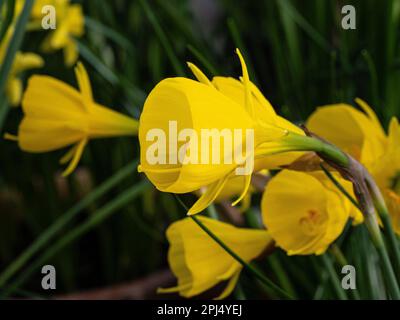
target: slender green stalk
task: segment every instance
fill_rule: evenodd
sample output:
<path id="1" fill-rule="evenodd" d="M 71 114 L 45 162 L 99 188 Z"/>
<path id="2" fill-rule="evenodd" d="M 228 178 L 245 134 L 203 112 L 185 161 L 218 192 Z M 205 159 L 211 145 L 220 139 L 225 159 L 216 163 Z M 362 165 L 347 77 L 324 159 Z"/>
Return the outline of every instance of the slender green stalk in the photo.
<path id="1" fill-rule="evenodd" d="M 276 275 L 282 288 L 295 298 L 298 298 L 294 288 L 291 283 L 286 271 L 283 267 L 281 262 L 277 256 L 272 254 L 268 256 L 267 260 L 270 265 L 272 270 Z M 246 211 L 245 216 L 247 223 L 250 227 L 260 229 L 264 228 L 260 219 L 257 218 L 257 212 L 252 208 Z"/>
<path id="2" fill-rule="evenodd" d="M 383 270 L 383 274 L 390 292 L 393 299 L 400 300 L 400 291 L 395 274 L 392 267 L 387 250 L 386 249 L 375 215 L 365 215 L 365 223 L 369 231 L 376 248 L 380 257 L 382 264 Z"/>
<path id="3" fill-rule="evenodd" d="M 345 196 L 355 207 L 361 211 L 360 207 L 357 201 L 357 200 L 354 199 L 340 183 L 340 182 L 335 179 L 335 178 L 323 164 L 320 164 L 321 169 L 322 169 L 327 176 L 334 184 Z"/>
<path id="4" fill-rule="evenodd" d="M 207 209 L 207 211 L 210 217 L 216 220 L 219 220 L 218 212 L 217 211 L 214 205 L 215 204 L 211 204 Z"/>
<path id="5" fill-rule="evenodd" d="M 378 89 L 379 87 L 378 82 L 377 71 L 375 65 L 371 56 L 367 50 L 363 50 L 361 53 L 367 65 L 371 80 L 371 84 L 370 86 L 372 94 L 372 100 L 374 104 L 375 108 L 377 108 L 379 104 L 379 98 Z"/>
<path id="6" fill-rule="evenodd" d="M 0 128 L 2 128 L 4 124 L 5 119 L 6 119 L 8 114 L 10 110 L 7 99 L 4 99 L 0 100 Z M 1 136 L 0 138 L 2 138 Z"/>
<path id="7" fill-rule="evenodd" d="M 400 252 L 397 237 L 395 233 L 392 225 L 390 216 L 386 213 L 382 214 L 380 212 L 380 216 L 383 224 L 384 230 L 387 236 L 390 247 L 393 254 L 393 256 L 394 264 L 398 280 L 400 281 Z M 379 213 L 379 208 L 378 211 Z"/>
<path id="8" fill-rule="evenodd" d="M 324 50 L 328 53 L 330 53 L 331 47 L 330 43 L 326 41 L 322 35 L 306 20 L 292 4 L 290 1 L 285 0 L 281 0 L 277 2 L 285 11 L 305 32 L 312 40 Z"/>
<path id="9" fill-rule="evenodd" d="M 273 254 L 269 255 L 267 259 L 270 265 L 272 270 L 276 275 L 276 276 L 279 281 L 279 283 L 285 291 L 289 293 L 293 298 L 297 298 L 297 295 L 293 286 L 290 280 L 286 271 L 278 257 Z"/>
<path id="10" fill-rule="evenodd" d="M 124 35 L 120 34 L 119 32 L 108 26 L 88 16 L 85 16 L 84 21 L 86 26 L 94 32 L 96 33 L 100 33 L 112 40 L 126 50 L 131 51 L 135 50 L 133 43 L 127 39 Z"/>
<path id="11" fill-rule="evenodd" d="M 390 261 L 389 256 L 378 225 L 375 214 L 375 208 L 373 202 L 383 203 L 384 205 L 383 199 L 377 199 L 378 195 L 380 195 L 374 182 L 366 170 L 362 166 L 361 171 L 357 173 L 361 174 L 362 178 L 357 178 L 363 181 L 359 181 L 354 184 L 355 192 L 358 196 L 360 203 L 358 206 L 363 213 L 365 222 L 371 236 L 372 240 L 378 251 L 384 270 L 384 275 L 388 287 L 392 296 L 396 300 L 400 298 L 400 291 L 394 271 Z M 337 156 L 333 153 L 332 152 L 333 157 Z M 326 174 L 328 171 L 323 170 Z M 336 162 L 332 156 L 332 160 Z M 337 184 L 338 188 L 341 184 Z M 367 178 L 367 181 L 362 180 Z M 371 198 L 371 191 L 373 195 Z"/>
<path id="12" fill-rule="evenodd" d="M 340 166 L 345 167 L 349 166 L 349 158 L 345 153 L 335 146 L 313 137 L 297 135 L 295 134 L 289 134 L 291 143 L 295 145 L 296 143 L 304 151 L 314 151 L 325 158 L 330 160 Z"/>
<path id="13" fill-rule="evenodd" d="M 137 165 L 137 161 L 124 167 L 111 177 L 100 185 L 83 199 L 70 209 L 58 219 L 45 231 L 24 251 L 0 274 L 0 287 L 3 287 L 8 280 L 17 272 L 38 252 L 53 239 L 55 235 L 59 232 L 79 214 L 83 210 L 110 190 L 119 184 L 123 180 L 134 172 L 135 165 Z"/>
<path id="14" fill-rule="evenodd" d="M 368 174 L 367 179 L 368 186 L 372 196 L 375 207 L 382 221 L 384 228 L 385 234 L 387 235 L 389 246 L 390 244 L 390 249 L 393 255 L 395 268 L 399 280 L 400 274 L 400 251 L 397 237 L 394 231 L 391 221 L 390 215 L 384 199 L 379 189 L 371 177 Z"/>
<path id="15" fill-rule="evenodd" d="M 4 99 L 5 89 L 6 83 L 13 64 L 14 58 L 22 43 L 23 38 L 25 31 L 26 24 L 27 24 L 34 1 L 32 0 L 26 0 L 24 6 L 17 22 L 15 26 L 14 32 L 12 36 L 9 44 L 4 58 L 1 65 L 0 72 L 0 100 Z M 1 112 L 2 113 L 6 112 L 3 109 Z M 7 105 L 3 105 L 3 107 L 8 107 Z M 1 132 L 2 127 L 0 127 Z"/>
<path id="16" fill-rule="evenodd" d="M 331 280 L 331 282 L 335 291 L 337 295 L 340 300 L 346 300 L 348 299 L 346 294 L 344 290 L 341 286 L 340 281 L 334 268 L 331 260 L 327 254 L 323 254 L 321 257 L 326 270 L 327 270 Z"/>
<path id="17" fill-rule="evenodd" d="M 167 37 L 159 23 L 153 11 L 150 7 L 146 0 L 140 0 L 140 3 L 143 8 L 145 13 L 160 41 L 165 50 L 167 55 L 173 66 L 177 75 L 184 76 L 185 72 L 171 45 L 170 41 L 168 41 Z"/>
<path id="18" fill-rule="evenodd" d="M 47 262 L 51 258 L 62 249 L 98 225 L 113 214 L 135 199 L 150 186 L 149 182 L 145 180 L 128 189 L 98 210 L 95 214 L 91 215 L 86 221 L 71 230 L 52 245 L 23 273 L 21 275 L 2 295 L 7 295 L 11 293 L 22 284 L 25 280 L 29 278 L 32 273 Z"/>
<path id="19" fill-rule="evenodd" d="M 258 83 L 256 73 L 250 58 L 248 60 L 247 50 L 245 46 L 244 42 L 237 26 L 234 19 L 233 18 L 229 18 L 227 22 L 228 28 L 232 37 L 234 43 L 236 47 L 240 49 L 246 61 L 250 78 L 251 78 L 254 83 Z"/>
<path id="20" fill-rule="evenodd" d="M 330 251 L 331 253 L 334 257 L 339 265 L 342 267 L 349 264 L 348 263 L 348 262 L 342 251 L 338 245 L 334 244 L 332 246 L 331 244 Z M 357 290 L 358 289 L 350 289 L 350 293 L 352 296 L 354 300 L 360 300 L 360 296 Z"/>
<path id="21" fill-rule="evenodd" d="M 288 299 L 292 299 L 294 298 L 266 277 L 256 268 L 250 264 L 247 263 L 231 249 L 210 230 L 194 215 L 189 217 L 204 231 L 216 242 L 229 254 L 237 261 L 247 270 L 264 284 L 269 287 L 273 289 L 282 296 Z"/>
<path id="22" fill-rule="evenodd" d="M 246 300 L 246 296 L 243 290 L 242 285 L 238 282 L 234 291 L 234 295 L 236 300 Z"/>
<path id="23" fill-rule="evenodd" d="M 0 12 L 2 12 L 3 4 L 6 3 L 6 9 L 4 19 L 3 18 L 1 22 L 0 20 L 0 42 L 2 41 L 7 31 L 7 30 L 11 23 L 14 15 L 15 9 L 15 0 L 10 0 L 2 2 L 1 3 L 0 8 Z"/>

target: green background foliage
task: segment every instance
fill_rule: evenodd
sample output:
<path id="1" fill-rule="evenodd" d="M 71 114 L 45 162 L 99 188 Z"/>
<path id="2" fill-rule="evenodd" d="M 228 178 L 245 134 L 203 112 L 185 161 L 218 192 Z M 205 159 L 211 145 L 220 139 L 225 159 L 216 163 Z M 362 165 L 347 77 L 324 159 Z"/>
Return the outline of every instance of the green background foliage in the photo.
<path id="1" fill-rule="evenodd" d="M 81 2 L 84 8 L 86 33 L 79 41 L 80 58 L 88 69 L 97 102 L 138 118 L 146 96 L 157 82 L 166 77 L 191 76 L 185 61 L 195 62 L 209 77 L 219 75 L 238 77 L 242 71 L 233 49 L 240 47 L 248 64 L 251 77 L 280 114 L 297 123 L 302 123 L 317 106 L 340 102 L 353 103 L 355 96 L 369 101 L 386 127 L 391 116 L 400 114 L 398 88 L 400 83 L 399 34 L 400 1 L 388 0 L 337 1 L 333 0 L 265 0 L 255 1 L 221 0 L 194 1 L 184 0 L 90 0 Z M 66 180 L 61 178 L 58 160 L 65 150 L 42 154 L 22 153 L 15 143 L 0 139 L 0 295 L 38 297 L 54 294 L 42 291 L 40 268 L 45 263 L 56 265 L 58 279 L 56 295 L 125 283 L 167 268 L 166 255 L 168 247 L 164 234 L 165 228 L 173 221 L 185 216 L 185 211 L 171 194 L 157 192 L 136 170 L 139 149 L 136 137 L 91 141 L 75 174 Z M 339 274 L 340 268 L 330 253 L 323 257 L 290 257 L 278 250 L 270 256 L 259 260 L 258 265 L 270 278 L 296 297 L 305 298 L 338 298 L 334 277 L 330 277 L 330 265 Z M 377 264 L 377 255 L 362 225 L 342 236 L 339 243 L 349 262 L 357 267 L 357 294 L 363 298 L 386 298 L 381 271 Z M 24 80 L 34 73 L 50 75 L 76 86 L 73 70 L 63 66 L 62 52 L 44 55 L 45 67 L 24 74 Z M 237 298 L 273 297 L 272 293 L 265 293 L 249 275 L 245 273 L 235 294 Z M 0 102 L 0 120 L 4 120 L 3 132 L 15 132 L 22 115 L 20 108 L 10 110 L 3 96 Z M 356 8 L 357 30 L 341 29 L 341 7 L 350 3 Z M 20 50 L 37 52 L 47 31 L 26 33 Z M 18 256 L 37 239 L 42 237 L 42 243 L 22 260 Z M 258 215 L 259 198 L 254 196 L 253 207 L 246 214 L 247 222 Z M 193 202 L 193 196 L 187 196 L 184 201 Z"/>

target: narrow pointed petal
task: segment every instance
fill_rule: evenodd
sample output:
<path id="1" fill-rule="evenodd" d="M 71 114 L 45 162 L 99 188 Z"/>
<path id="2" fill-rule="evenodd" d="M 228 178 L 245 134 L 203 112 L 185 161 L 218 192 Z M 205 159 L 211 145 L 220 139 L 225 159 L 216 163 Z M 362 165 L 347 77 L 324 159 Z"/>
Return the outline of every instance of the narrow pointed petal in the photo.
<path id="1" fill-rule="evenodd" d="M 83 139 L 77 146 L 75 152 L 75 153 L 69 165 L 66 169 L 62 174 L 65 177 L 72 173 L 78 164 L 79 161 L 83 153 L 83 151 L 88 141 L 87 139 Z"/>
<path id="2" fill-rule="evenodd" d="M 246 195 L 248 192 L 251 183 L 251 179 L 252 177 L 250 173 L 249 175 L 245 175 L 244 179 L 244 186 L 243 190 L 241 194 L 232 204 L 232 206 L 236 206 Z"/>
<path id="3" fill-rule="evenodd" d="M 213 87 L 213 85 L 209 79 L 207 77 L 197 66 L 190 62 L 187 62 L 188 67 L 190 68 L 193 74 L 194 74 L 198 81 L 202 83 Z"/>
<path id="4" fill-rule="evenodd" d="M 216 198 L 223 188 L 226 183 L 228 179 L 228 175 L 227 177 L 222 178 L 208 186 L 206 190 L 201 196 L 189 210 L 187 215 L 193 215 L 198 213 L 202 211 L 208 207 Z"/>
<path id="5" fill-rule="evenodd" d="M 235 288 L 238 281 L 239 280 L 240 272 L 236 272 L 236 273 L 229 281 L 226 287 L 222 293 L 217 297 L 216 296 L 215 300 L 222 300 L 229 296 L 232 293 Z"/>

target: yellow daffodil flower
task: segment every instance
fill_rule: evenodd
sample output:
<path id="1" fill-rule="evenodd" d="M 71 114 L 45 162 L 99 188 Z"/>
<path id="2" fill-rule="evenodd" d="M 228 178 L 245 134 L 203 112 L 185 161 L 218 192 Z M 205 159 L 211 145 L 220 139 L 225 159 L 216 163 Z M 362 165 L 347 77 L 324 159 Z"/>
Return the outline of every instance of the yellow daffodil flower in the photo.
<path id="1" fill-rule="evenodd" d="M 23 89 L 23 85 L 21 80 L 19 76 L 23 71 L 35 68 L 39 68 L 43 66 L 44 62 L 42 58 L 38 55 L 33 53 L 26 52 L 22 52 L 18 51 L 15 56 L 7 81 L 5 90 L 7 98 L 11 106 L 18 106 L 21 100 Z M 11 27 L 4 38 L 0 44 L 0 65 L 3 62 L 13 30 Z"/>
<path id="2" fill-rule="evenodd" d="M 56 29 L 49 34 L 42 45 L 43 52 L 52 52 L 61 49 L 64 51 L 64 61 L 67 66 L 71 66 L 78 60 L 78 51 L 77 44 L 74 38 L 82 37 L 84 33 L 84 18 L 81 5 L 79 4 L 70 4 L 69 1 L 57 0 L 59 1 L 53 1 L 56 10 L 57 24 Z"/>
<path id="3" fill-rule="evenodd" d="M 356 99 L 356 101 L 364 111 L 364 113 L 356 109 L 349 105 L 341 104 L 321 107 L 311 115 L 308 121 L 308 128 L 313 132 L 323 137 L 347 151 L 362 163 L 369 170 L 382 192 L 388 205 L 394 229 L 400 235 L 400 209 L 399 205 L 400 201 L 399 175 L 400 169 L 400 140 L 398 120 L 394 117 L 391 121 L 388 136 L 384 131 L 376 115 L 373 111 L 365 102 L 360 99 Z"/>
<path id="4" fill-rule="evenodd" d="M 75 70 L 80 92 L 68 85 L 58 80 L 48 76 L 33 76 L 29 79 L 28 86 L 23 98 L 22 107 L 25 115 L 19 127 L 17 138 L 7 134 L 7 138 L 17 140 L 21 149 L 28 152 L 45 152 L 63 148 L 70 145 L 74 145 L 59 162 L 64 163 L 70 162 L 63 174 L 67 175 L 71 173 L 77 165 L 85 147 L 89 139 L 127 135 L 137 135 L 138 121 L 96 103 L 93 99 L 89 78 L 83 65 L 79 62 Z"/>
<path id="5" fill-rule="evenodd" d="M 370 166 L 371 173 L 381 190 L 385 198 L 391 216 L 393 227 L 396 233 L 400 235 L 400 127 L 397 118 L 392 118 L 389 128 L 388 141 L 387 148 L 384 154 L 374 163 L 376 164 Z"/>
<path id="6" fill-rule="evenodd" d="M 358 222 L 362 221 L 362 216 L 322 172 L 308 173 L 286 170 L 282 170 L 269 182 L 263 195 L 261 204 L 263 221 L 269 233 L 279 247 L 286 251 L 288 255 L 298 255 L 321 254 L 325 252 L 328 247 L 342 232 L 347 221 L 350 216 L 354 217 Z M 336 177 L 350 192 L 351 184 L 337 176 Z"/>
<path id="7" fill-rule="evenodd" d="M 216 146 L 211 145 L 208 149 L 194 148 L 198 141 L 193 136 L 201 137 L 203 129 L 233 132 L 238 129 L 243 132 L 254 131 L 254 150 L 246 159 L 256 159 L 256 166 L 263 157 L 272 160 L 264 162 L 264 169 L 290 163 L 300 154 L 289 153 L 285 156 L 275 156 L 275 154 L 305 149 L 301 142 L 304 136 L 300 129 L 277 115 L 270 104 L 250 81 L 245 63 L 238 49 L 237 52 L 242 66 L 243 76 L 240 82 L 230 78 L 215 77 L 212 82 L 192 63 L 188 64 L 198 81 L 180 77 L 164 79 L 153 89 L 146 100 L 140 119 L 139 138 L 141 149 L 141 163 L 139 168 L 159 190 L 166 192 L 185 193 L 205 188 L 206 190 L 187 214 L 195 214 L 206 208 L 219 194 L 229 179 L 236 175 L 236 169 L 242 165 L 232 162 L 227 164 L 224 160 L 226 152 L 222 143 Z M 154 140 L 148 139 L 149 132 L 155 129 L 165 132 L 165 141 L 169 143 L 169 147 L 157 152 L 170 160 L 179 158 L 179 150 L 184 149 L 184 160 L 197 159 L 214 157 L 214 151 L 219 151 L 219 161 L 199 162 L 151 163 L 148 158 L 148 152 L 154 150 Z M 170 128 L 171 121 L 176 121 L 174 131 L 178 133 L 190 129 L 193 134 L 185 140 L 178 139 L 176 133 L 172 134 Z M 250 185 L 251 171 L 245 175 L 242 192 L 235 204 L 244 198 Z M 246 145 L 246 137 L 242 137 L 241 146 Z M 236 151 L 231 148 L 227 153 Z"/>
<path id="8" fill-rule="evenodd" d="M 364 112 L 358 110 L 347 104 L 338 104 L 319 107 L 309 118 L 306 124 L 309 130 L 330 141 L 362 163 L 367 166 L 372 163 L 383 154 L 386 147 L 386 138 L 385 133 L 377 117 L 371 108 L 362 99 L 355 99 Z"/>
<path id="9" fill-rule="evenodd" d="M 178 280 L 178 286 L 171 288 L 158 290 L 159 293 L 179 292 L 184 297 L 192 297 L 208 290 L 223 281 L 228 281 L 226 287 L 217 299 L 222 299 L 228 296 L 233 290 L 238 280 L 242 266 L 222 248 L 190 218 L 186 218 L 170 225 L 166 232 L 170 247 L 168 254 L 168 261 L 171 268 Z M 198 219 L 229 247 L 244 260 L 248 262 L 259 256 L 272 242 L 271 238 L 266 230 L 259 230 L 238 228 L 228 224 L 205 217 L 199 215 Z"/>
<path id="10" fill-rule="evenodd" d="M 35 0 L 30 17 L 30 21 L 28 25 L 28 30 L 40 30 L 42 27 L 42 20 L 48 12 L 42 11 L 45 6 L 50 6 L 54 7 L 56 15 L 56 28 L 53 30 L 45 30 L 48 34 L 41 46 L 42 52 L 51 53 L 58 50 L 63 49 L 64 53 L 64 61 L 66 66 L 71 66 L 75 64 L 79 56 L 77 45 L 75 38 L 83 37 L 84 31 L 84 16 L 82 10 L 82 6 L 79 4 L 71 4 L 69 0 Z M 25 0 L 17 0 L 15 8 L 15 17 L 18 17 L 21 12 L 24 5 Z"/>

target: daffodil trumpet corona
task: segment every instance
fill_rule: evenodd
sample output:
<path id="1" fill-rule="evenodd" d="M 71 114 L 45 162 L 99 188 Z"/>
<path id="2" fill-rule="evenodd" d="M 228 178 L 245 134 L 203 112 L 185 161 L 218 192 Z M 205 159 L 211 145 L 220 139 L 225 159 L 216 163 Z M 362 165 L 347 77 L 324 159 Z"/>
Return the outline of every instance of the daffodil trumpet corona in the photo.
<path id="1" fill-rule="evenodd" d="M 364 175 L 368 182 L 370 191 L 375 200 L 380 213 L 385 215 L 389 210 L 394 230 L 400 235 L 400 185 L 399 181 L 400 163 L 400 130 L 397 118 L 393 117 L 390 123 L 388 133 L 386 134 L 372 108 L 364 101 L 357 97 L 356 102 L 360 107 L 361 111 L 348 104 L 338 104 L 319 107 L 309 118 L 307 122 L 307 126 L 310 130 L 334 143 L 362 164 L 366 168 Z"/>
<path id="2" fill-rule="evenodd" d="M 23 151 L 38 153 L 56 150 L 72 145 L 71 149 L 60 160 L 61 164 L 70 163 L 62 174 L 65 176 L 71 173 L 77 165 L 82 155 L 84 149 L 89 139 L 130 135 L 137 135 L 138 122 L 134 119 L 119 113 L 97 103 L 93 99 L 89 77 L 82 63 L 78 63 L 75 71 L 80 91 L 52 77 L 35 75 L 29 79 L 27 89 L 23 97 L 22 106 L 24 116 L 19 126 L 17 137 L 7 134 L 6 138 L 18 141 L 19 146 Z"/>
<path id="3" fill-rule="evenodd" d="M 226 282 L 225 287 L 220 295 L 215 299 L 222 299 L 228 296 L 232 292 L 236 285 L 243 266 L 228 253 L 206 233 L 190 218 L 186 218 L 170 225 L 167 231 L 167 236 L 170 246 L 168 254 L 168 261 L 172 271 L 179 281 L 176 287 L 159 289 L 158 293 L 166 293 L 177 292 L 184 297 L 192 297 L 200 294 L 210 289 L 221 282 Z M 216 236 L 243 259 L 245 262 L 249 262 L 257 257 L 274 242 L 266 230 L 238 228 L 226 223 L 214 220 L 203 216 L 196 217 Z"/>
<path id="4" fill-rule="evenodd" d="M 261 205 L 263 221 L 269 233 L 279 247 L 286 251 L 290 255 L 305 255 L 314 254 L 319 255 L 324 253 L 332 242 L 341 234 L 349 218 L 353 219 L 355 224 L 362 222 L 363 217 L 360 211 L 352 205 L 348 199 L 344 197 L 332 182 L 321 171 L 309 173 L 286 170 L 282 170 L 268 183 L 264 192 Z M 341 178 L 335 172 L 335 177 L 345 187 L 348 192 L 352 193 L 351 183 Z"/>
<path id="5" fill-rule="evenodd" d="M 242 191 L 233 205 L 242 200 L 248 192 L 252 173 L 256 170 L 275 168 L 289 164 L 302 155 L 302 151 L 325 151 L 329 154 L 334 152 L 342 154 L 318 140 L 305 136 L 304 132 L 298 127 L 276 114 L 270 103 L 250 80 L 245 62 L 239 50 L 236 50 L 243 70 L 241 80 L 225 77 L 214 77 L 211 82 L 204 73 L 192 63 L 187 63 L 198 81 L 181 77 L 164 79 L 156 85 L 147 98 L 140 118 L 139 133 L 141 160 L 138 170 L 145 173 L 151 182 L 161 191 L 176 193 L 187 193 L 202 189 L 202 195 L 189 210 L 188 214 L 196 214 L 205 209 L 218 195 L 227 183 L 237 175 L 244 175 Z M 342 156 L 341 161 L 347 160 Z"/>

